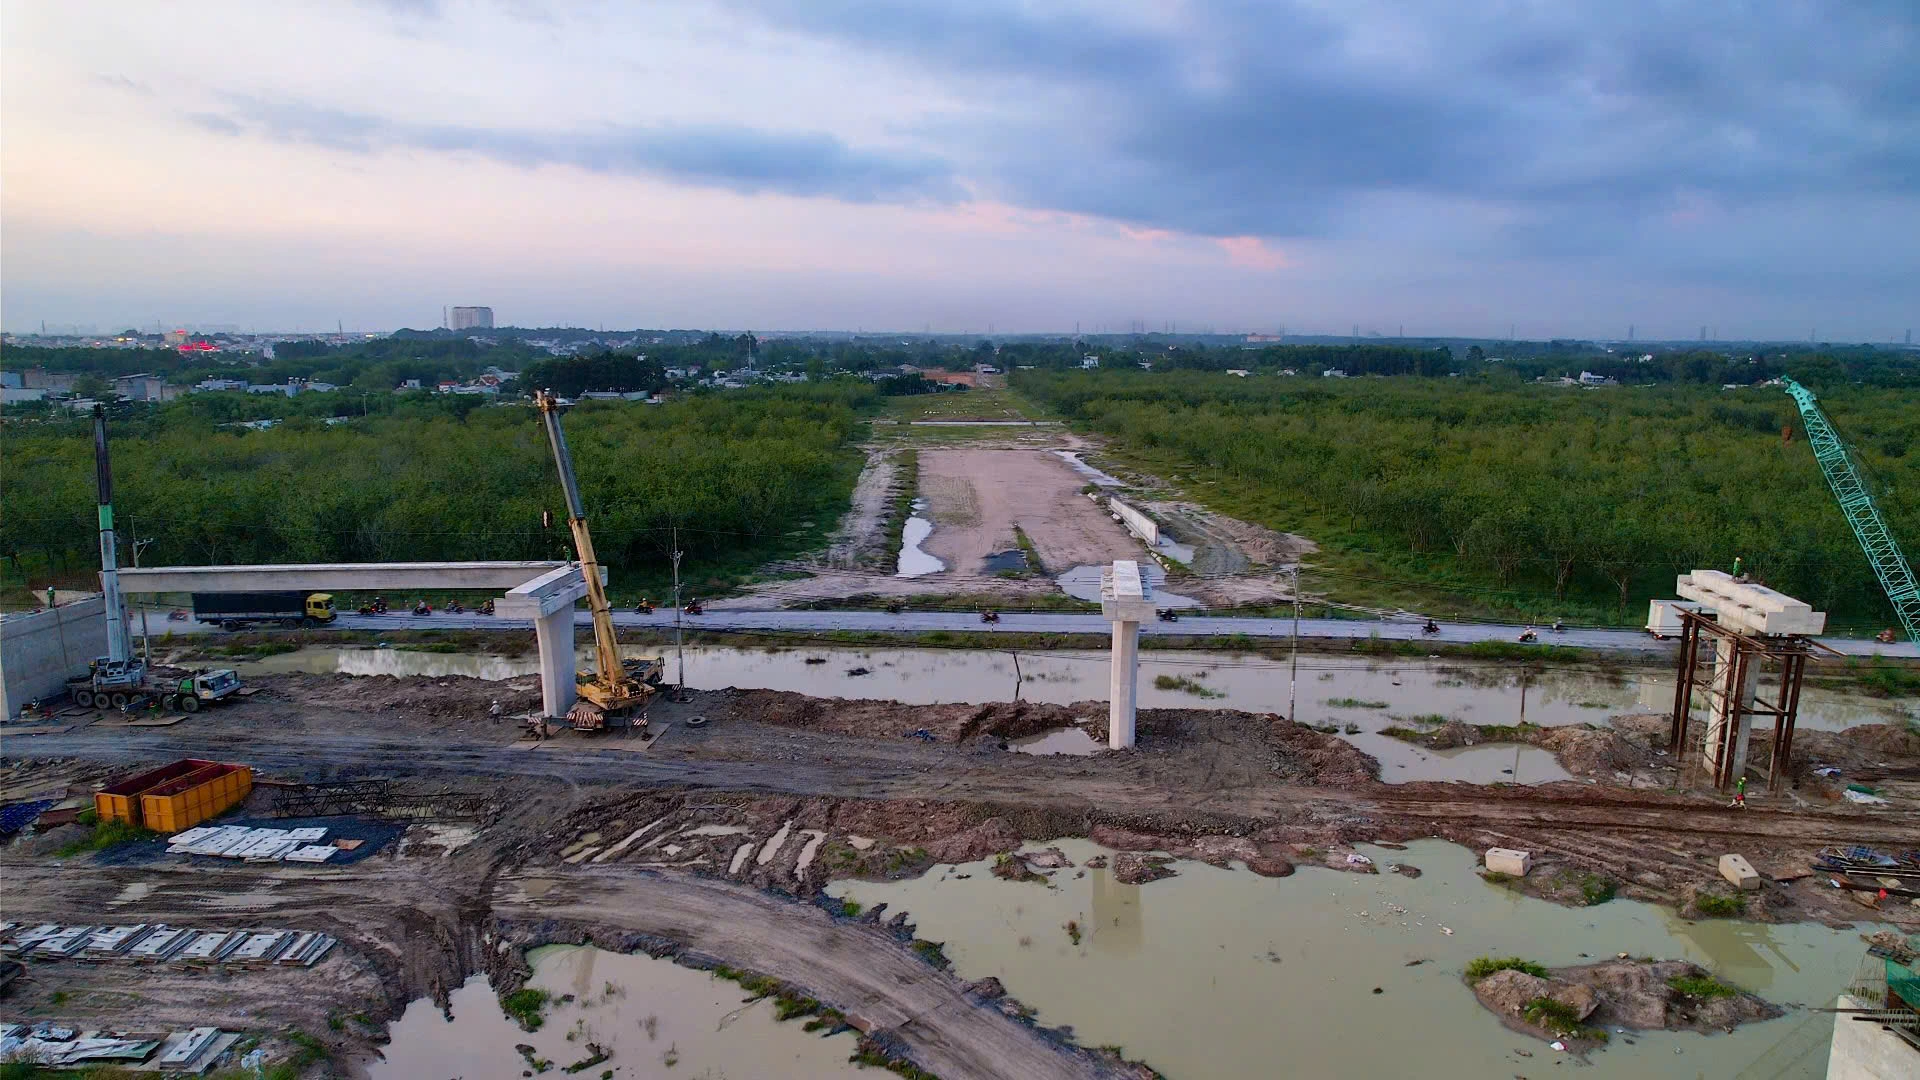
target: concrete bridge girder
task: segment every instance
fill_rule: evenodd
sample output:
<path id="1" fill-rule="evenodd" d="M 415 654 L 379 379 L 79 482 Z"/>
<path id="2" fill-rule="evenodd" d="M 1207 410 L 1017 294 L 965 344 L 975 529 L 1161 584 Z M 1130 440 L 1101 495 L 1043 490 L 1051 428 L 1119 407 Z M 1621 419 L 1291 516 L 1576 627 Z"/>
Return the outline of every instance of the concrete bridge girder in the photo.
<path id="1" fill-rule="evenodd" d="M 120 570 L 121 592 L 132 594 L 279 591 L 323 592 L 342 591 L 381 591 L 404 595 L 436 590 L 506 590 L 495 602 L 495 613 L 504 619 L 526 619 L 534 623 L 539 652 L 543 711 L 548 718 L 564 717 L 577 700 L 573 609 L 588 593 L 579 564 L 545 561 L 292 564 L 252 566 L 162 567 Z M 599 569 L 603 585 L 607 570 Z"/>

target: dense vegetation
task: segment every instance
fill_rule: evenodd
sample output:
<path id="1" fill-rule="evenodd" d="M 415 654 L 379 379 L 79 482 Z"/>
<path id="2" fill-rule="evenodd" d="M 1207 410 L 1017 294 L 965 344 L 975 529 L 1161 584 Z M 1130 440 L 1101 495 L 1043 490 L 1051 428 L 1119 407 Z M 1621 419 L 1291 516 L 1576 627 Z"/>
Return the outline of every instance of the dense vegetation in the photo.
<path id="1" fill-rule="evenodd" d="M 1791 399 L 1777 389 L 1611 387 L 1590 391 L 1489 379 L 1328 380 L 1138 372 L 1062 373 L 1016 372 L 1015 387 L 1081 426 L 1111 436 L 1122 457 L 1135 456 L 1221 510 L 1309 536 L 1323 545 L 1324 585 L 1335 595 L 1396 596 L 1409 607 L 1636 620 L 1649 596 L 1672 596 L 1674 574 L 1698 567 L 1730 568 L 1737 555 L 1760 579 L 1855 623 L 1887 625 L 1892 612 L 1806 446 Z M 1920 415 L 1910 391 L 1839 386 L 1822 393 L 1823 405 L 1856 452 L 1898 537 L 1920 539 Z"/>
<path id="2" fill-rule="evenodd" d="M 225 427 L 199 414 L 200 401 L 240 395 L 197 395 L 158 409 L 131 409 L 113 428 L 116 512 L 125 536 L 154 540 L 141 559 L 147 564 L 568 558 L 570 547 L 553 463 L 533 410 L 519 404 L 480 408 L 480 399 L 389 394 L 404 405 L 333 426 L 299 415 L 267 431 Z M 570 412 L 565 423 L 599 551 L 622 585 L 658 581 L 666 573 L 670 529 L 678 526 L 690 581 L 702 583 L 804 546 L 838 519 L 858 470 L 857 413 L 878 400 L 862 383 L 835 384 L 695 396 L 661 406 L 585 403 Z M 0 546 L 14 571 L 88 567 L 94 563 L 92 447 L 86 419 L 9 423 L 0 432 L 7 468 Z M 553 510 L 554 528 L 542 529 L 542 510 Z M 298 409 L 308 395 L 280 403 Z"/>

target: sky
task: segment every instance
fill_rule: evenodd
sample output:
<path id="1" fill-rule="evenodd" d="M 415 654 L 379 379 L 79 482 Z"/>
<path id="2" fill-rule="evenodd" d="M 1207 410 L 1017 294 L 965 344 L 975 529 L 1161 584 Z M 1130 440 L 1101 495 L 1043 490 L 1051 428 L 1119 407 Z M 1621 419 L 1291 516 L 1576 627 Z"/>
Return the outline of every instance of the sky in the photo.
<path id="1" fill-rule="evenodd" d="M 1147 329 L 1472 336 L 1689 338 L 1890 341 L 1920 322 L 1920 10 L 1915 0 L 1484 0 L 1272 0 L 1268 2 L 724 0 L 599 3 L 592 0 L 189 0 L 181 3 L 0 0 L 0 326 L 19 334 L 50 326 L 232 325 L 265 331 L 437 326 L 444 305 L 491 305 L 500 324 L 1012 333 Z"/>

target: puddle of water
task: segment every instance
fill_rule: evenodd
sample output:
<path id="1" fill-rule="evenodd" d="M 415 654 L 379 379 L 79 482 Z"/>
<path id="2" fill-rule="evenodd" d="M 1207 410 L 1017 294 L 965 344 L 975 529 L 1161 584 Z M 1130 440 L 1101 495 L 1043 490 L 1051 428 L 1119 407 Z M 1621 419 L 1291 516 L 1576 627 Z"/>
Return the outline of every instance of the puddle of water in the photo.
<path id="1" fill-rule="evenodd" d="M 1485 884 L 1473 874 L 1473 853 L 1442 841 L 1420 841 L 1403 851 L 1366 848 L 1377 863 L 1404 862 L 1424 869 L 1424 877 L 1353 875 L 1313 867 L 1279 880 L 1182 861 L 1176 877 L 1140 887 L 1120 884 L 1104 869 L 1055 871 L 1049 886 L 996 880 L 983 860 L 898 883 L 840 882 L 831 893 L 908 914 L 923 938 L 943 942 L 961 978 L 997 977 L 1047 1025 L 1070 1024 L 1082 1045 L 1116 1044 L 1171 1077 L 1258 1076 L 1479 1078 L 1547 1075 L 1563 1057 L 1539 1041 L 1508 1031 L 1464 987 L 1460 973 L 1474 957 L 1518 955 L 1549 965 L 1577 964 L 1624 953 L 1696 960 L 1721 978 L 1783 1004 L 1828 1005 L 1854 974 L 1864 948 L 1856 934 L 1811 924 L 1685 923 L 1664 909 L 1622 900 L 1586 909 L 1565 909 Z M 1786 1018 L 1722 1034 L 1629 1032 L 1592 1057 L 1593 1077 L 1730 1077 L 1811 1024 L 1831 1029 L 1829 1017 L 1792 1011 Z M 1828 1039 L 1821 1033 L 1800 1062 L 1767 1076 L 1823 1077 Z M 1077 865 L 1103 849 L 1082 839 L 1055 842 Z M 1063 928 L 1071 919 L 1084 933 L 1076 947 Z"/>
<path id="2" fill-rule="evenodd" d="M 1095 602 L 1100 600 L 1101 579 L 1104 565 L 1087 564 L 1071 568 L 1057 577 L 1056 582 L 1064 593 L 1075 598 Z M 1151 589 L 1154 602 L 1160 607 L 1181 608 L 1196 608 L 1200 606 L 1197 600 L 1162 590 L 1166 576 L 1165 571 L 1149 560 L 1140 560 L 1139 566 L 1144 579 Z"/>
<path id="3" fill-rule="evenodd" d="M 1018 572 L 1031 569 L 1025 551 L 1017 547 L 1006 551 L 991 553 L 983 560 L 982 569 L 984 573 L 996 573 L 1004 571 Z"/>
<path id="4" fill-rule="evenodd" d="M 1581 669 L 1557 669 L 1524 677 L 1509 666 L 1423 659 L 1378 660 L 1313 654 L 1301 657 L 1297 713 L 1304 724 L 1359 725 L 1362 733 L 1343 736 L 1382 761 L 1383 780 L 1516 780 L 1527 784 L 1563 776 L 1548 753 L 1523 747 L 1516 767 L 1512 745 L 1435 752 L 1375 734 L 1393 717 L 1439 713 L 1477 724 L 1541 724 L 1598 723 L 1614 713 L 1670 711 L 1673 691 L 1669 670 L 1634 670 L 1622 676 Z M 748 649 L 692 645 L 685 649 L 688 686 L 709 690 L 730 687 L 785 690 L 823 697 L 860 697 L 923 704 L 1028 700 L 1060 704 L 1106 699 L 1109 657 L 1101 650 L 1020 653 L 1018 677 L 1009 653 L 983 650 Z M 1286 660 L 1214 652 L 1153 650 L 1142 654 L 1138 700 L 1141 708 L 1217 707 L 1284 714 L 1289 696 Z M 503 670 L 514 676 L 527 674 L 538 660 L 389 650 L 305 648 L 242 667 L 244 673 L 266 669 L 367 674 L 366 659 L 404 660 L 410 674 L 437 676 Z M 1900 717 L 1902 705 L 1809 688 L 1802 695 L 1799 723 L 1803 729 L 1830 730 Z M 1225 696 L 1206 700 L 1153 685 L 1157 675 L 1194 680 L 1204 670 L 1206 687 Z M 667 681 L 680 677 L 672 650 L 667 650 Z M 855 683 L 843 674 L 854 666 L 872 670 Z M 661 650 L 635 647 L 632 656 Z"/>
<path id="5" fill-rule="evenodd" d="M 915 499 L 911 505 L 915 512 L 904 524 L 901 549 L 898 558 L 896 577 L 910 578 L 944 571 L 946 567 L 942 561 L 926 552 L 920 546 L 930 535 L 934 527 L 931 520 L 919 515 L 926 510 L 925 500 Z"/>
<path id="6" fill-rule="evenodd" d="M 1195 548 L 1191 545 L 1178 543 L 1163 533 L 1155 546 L 1155 550 L 1166 557 L 1185 565 L 1191 564 L 1195 557 Z"/>
<path id="7" fill-rule="evenodd" d="M 1011 740 L 1008 745 L 1013 751 L 1035 755 L 1056 755 L 1091 756 L 1107 748 L 1082 728 L 1070 727 L 1016 740 Z"/>
<path id="8" fill-rule="evenodd" d="M 849 1060 L 856 1040 L 847 1034 L 825 1038 L 800 1031 L 801 1021 L 775 1022 L 769 1000 L 744 1005 L 739 985 L 643 955 L 623 955 L 590 948 L 559 946 L 535 950 L 528 956 L 535 972 L 528 985 L 577 1000 L 550 1006 L 542 1029 L 529 1034 L 502 1013 L 494 992 L 482 976 L 473 976 L 450 994 L 451 1022 L 427 999 L 413 1001 L 391 1028 L 392 1040 L 370 1069 L 371 1080 L 403 1080 L 455 1076 L 468 1080 L 519 1080 L 530 1065 L 514 1049 L 517 1043 L 533 1045 L 535 1056 L 553 1062 L 550 1075 L 565 1076 L 564 1068 L 588 1057 L 588 1040 L 613 1051 L 610 1058 L 577 1074 L 593 1078 L 610 1068 L 617 1077 L 767 1077 L 836 1078 L 861 1074 Z"/>
<path id="9" fill-rule="evenodd" d="M 1084 462 L 1076 452 L 1056 449 L 1053 453 L 1065 461 L 1079 474 L 1098 486 L 1109 487 L 1120 487 L 1125 485 L 1120 480 Z"/>
<path id="10" fill-rule="evenodd" d="M 746 834 L 748 830 L 744 825 L 706 824 L 686 830 L 683 835 L 690 836 L 713 836 Z"/>

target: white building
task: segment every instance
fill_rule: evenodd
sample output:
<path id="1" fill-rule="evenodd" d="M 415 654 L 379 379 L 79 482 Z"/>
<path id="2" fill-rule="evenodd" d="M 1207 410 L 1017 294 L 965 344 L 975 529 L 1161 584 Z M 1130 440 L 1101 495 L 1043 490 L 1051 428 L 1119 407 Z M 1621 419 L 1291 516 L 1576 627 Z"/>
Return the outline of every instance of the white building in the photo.
<path id="1" fill-rule="evenodd" d="M 492 308 L 484 306 L 460 306 L 451 308 L 450 321 L 450 328 L 455 331 L 474 329 L 491 329 L 495 326 Z"/>

